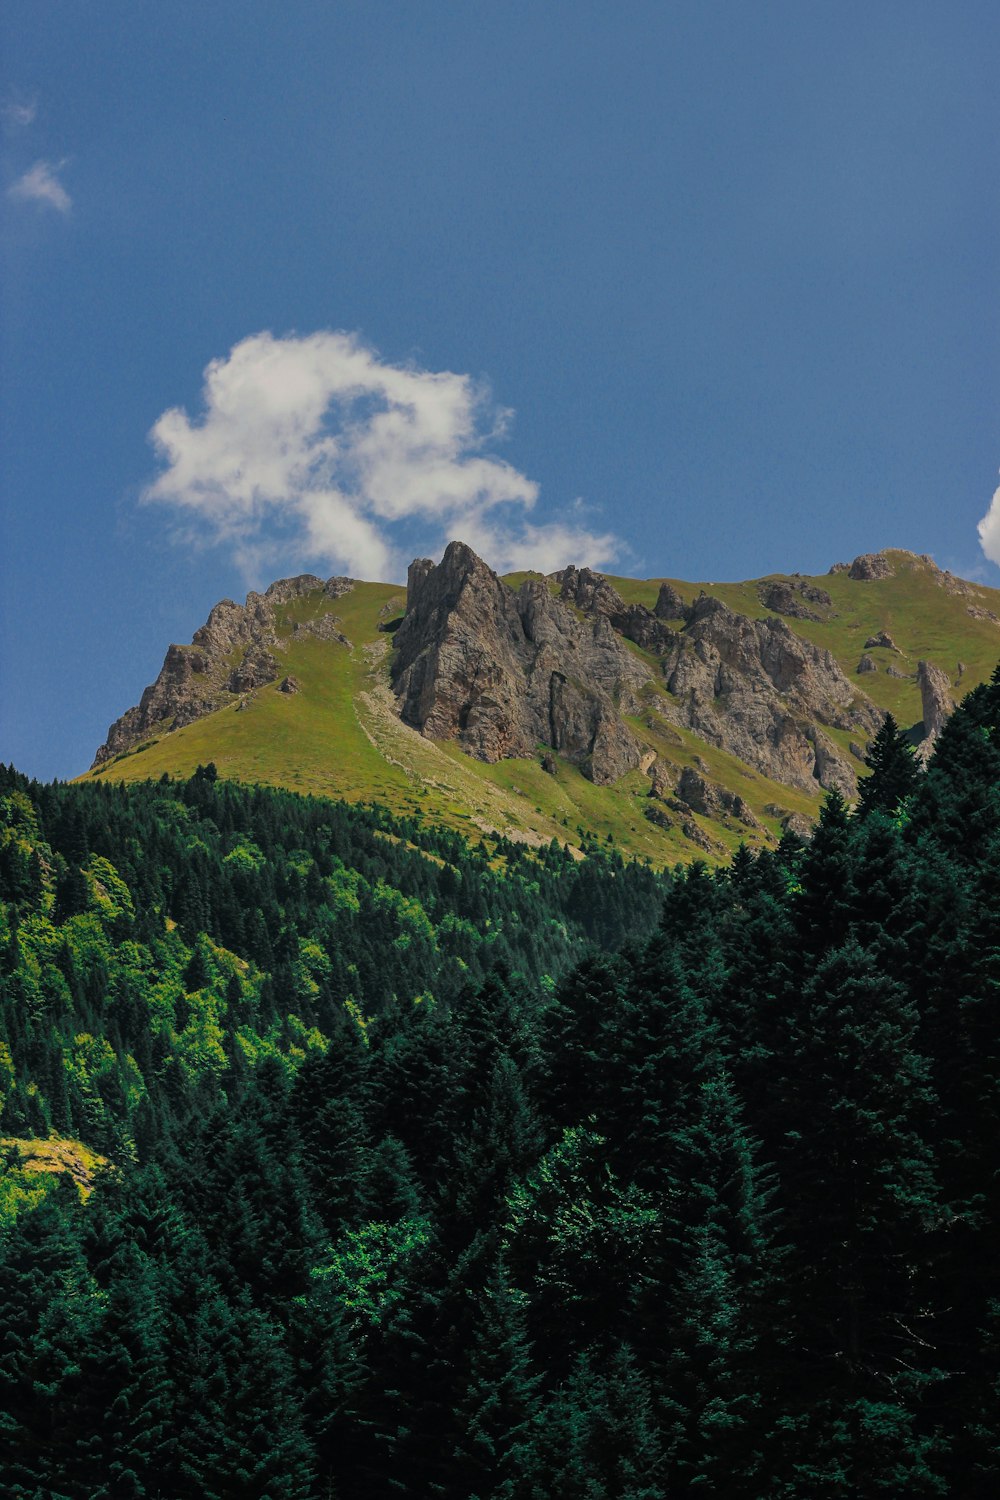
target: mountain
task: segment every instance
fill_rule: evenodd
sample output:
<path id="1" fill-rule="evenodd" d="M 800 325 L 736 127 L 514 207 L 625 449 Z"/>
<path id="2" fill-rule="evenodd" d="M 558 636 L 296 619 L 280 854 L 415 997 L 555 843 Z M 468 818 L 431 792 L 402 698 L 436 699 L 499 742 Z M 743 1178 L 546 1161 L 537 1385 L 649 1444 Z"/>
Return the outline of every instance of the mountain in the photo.
<path id="1" fill-rule="evenodd" d="M 186 775 L 211 760 L 223 776 L 385 806 L 467 832 L 494 832 L 529 843 L 580 842 L 583 830 L 660 864 L 699 854 L 715 862 L 743 842 L 762 846 L 813 820 L 825 789 L 855 798 L 867 746 L 887 711 L 927 749 L 961 694 L 988 678 L 1000 653 L 1000 592 L 958 579 L 926 557 L 899 550 L 862 555 L 820 577 L 786 574 L 731 584 L 615 578 L 585 568 L 499 577 L 468 547 L 456 540 L 438 563 L 416 560 L 406 587 L 303 575 L 215 607 L 189 646 L 171 645 L 158 678 L 112 727 L 85 779 L 127 781 Z"/>

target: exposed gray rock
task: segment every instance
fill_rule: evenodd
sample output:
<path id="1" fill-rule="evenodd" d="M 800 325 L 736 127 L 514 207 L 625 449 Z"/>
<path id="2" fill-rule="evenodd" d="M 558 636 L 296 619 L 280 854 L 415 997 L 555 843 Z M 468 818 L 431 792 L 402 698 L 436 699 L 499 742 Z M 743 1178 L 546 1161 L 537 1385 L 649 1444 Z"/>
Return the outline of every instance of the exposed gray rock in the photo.
<path id="1" fill-rule="evenodd" d="M 646 773 L 651 781 L 650 796 L 663 798 L 668 795 L 672 788 L 673 782 L 673 769 L 658 758 L 654 758 L 652 762 L 647 768 Z"/>
<path id="2" fill-rule="evenodd" d="M 926 557 L 922 559 L 931 564 L 935 572 L 937 584 L 948 592 L 958 596 L 977 596 L 982 597 L 974 586 L 965 580 L 954 575 L 948 570 L 940 570 L 930 557 Z"/>
<path id="3" fill-rule="evenodd" d="M 452 541 L 438 566 L 420 559 L 409 570 L 407 612 L 396 636 L 393 682 L 403 720 L 433 739 L 455 740 L 467 752 L 488 762 L 534 754 L 536 744 L 546 744 L 580 766 L 598 784 L 609 784 L 640 764 L 643 751 L 631 730 L 621 721 L 620 712 L 637 713 L 641 706 L 637 693 L 650 677 L 613 629 L 605 609 L 625 607 L 599 574 L 563 582 L 573 602 L 584 597 L 594 616 L 582 620 L 539 579 L 526 579 L 517 595 L 465 545 Z"/>
<path id="4" fill-rule="evenodd" d="M 871 656 L 866 653 L 861 656 L 855 670 L 857 674 L 873 673 L 878 671 L 877 665 Z"/>
<path id="5" fill-rule="evenodd" d="M 993 623 L 1000 624 L 1000 619 L 995 612 L 975 606 L 968 606 L 966 611 L 968 615 L 975 619 L 987 620 Z"/>
<path id="6" fill-rule="evenodd" d="M 660 708 L 667 718 L 741 759 L 772 778 L 803 789 L 814 788 L 817 780 L 823 785 L 854 789 L 854 771 L 831 741 L 815 739 L 815 724 L 875 734 L 883 718 L 879 709 L 845 677 L 832 654 L 795 635 L 782 619 L 752 620 L 729 609 L 721 600 L 704 594 L 696 601 L 684 629 L 674 636 L 670 649 L 663 653 L 663 671 L 668 694 Z"/>
<path id="7" fill-rule="evenodd" d="M 694 811 L 703 815 L 711 815 L 715 810 L 714 788 L 692 767 L 685 767 L 680 776 L 676 790 L 678 798 Z"/>
<path id="8" fill-rule="evenodd" d="M 254 641 L 248 648 L 241 663 L 231 672 L 226 682 L 226 689 L 233 694 L 243 694 L 254 690 L 273 680 L 277 676 L 278 666 L 274 658 L 262 644 Z"/>
<path id="9" fill-rule="evenodd" d="M 900 654 L 900 650 L 889 633 L 884 630 L 868 637 L 864 643 L 865 649 L 884 648 Z"/>
<path id="10" fill-rule="evenodd" d="M 852 579 L 862 581 L 872 581 L 894 577 L 894 570 L 892 566 L 884 552 L 869 554 L 862 554 L 855 558 L 848 569 L 849 575 Z"/>
<path id="11" fill-rule="evenodd" d="M 845 798 L 851 799 L 857 794 L 857 778 L 853 768 L 842 756 L 834 744 L 814 723 L 805 730 L 806 737 L 813 743 L 815 756 L 814 777 L 824 788 L 839 790 Z"/>
<path id="12" fill-rule="evenodd" d="M 920 660 L 917 669 L 917 681 L 921 694 L 924 733 L 920 748 L 922 756 L 926 756 L 954 708 L 954 704 L 950 694 L 950 681 L 944 671 L 929 661 Z"/>
<path id="13" fill-rule="evenodd" d="M 314 575 L 305 574 L 274 582 L 264 593 L 250 592 L 243 606 L 227 598 L 214 606 L 204 624 L 194 633 L 191 646 L 170 645 L 157 680 L 145 689 L 138 705 L 128 710 L 109 729 L 107 739 L 94 756 L 96 766 L 140 744 L 145 738 L 181 727 L 212 712 L 238 696 L 244 699 L 277 677 L 279 668 L 271 650 L 279 645 L 275 631 L 276 609 L 289 601 L 320 590 L 330 598 L 339 597 L 354 587 L 352 580 L 338 577 L 325 582 Z"/>
<path id="14" fill-rule="evenodd" d="M 698 825 L 689 819 L 681 823 L 681 831 L 686 838 L 707 853 L 711 853 L 719 848 Z"/>
<path id="15" fill-rule="evenodd" d="M 311 635 L 323 640 L 334 641 L 350 649 L 352 643 L 340 629 L 340 617 L 331 612 L 327 612 L 314 619 L 296 622 L 293 627 L 293 636 Z"/>
<path id="16" fill-rule="evenodd" d="M 688 607 L 680 594 L 671 584 L 664 582 L 660 586 L 656 603 L 653 611 L 658 619 L 685 619 Z"/>
<path id="17" fill-rule="evenodd" d="M 724 819 L 731 815 L 747 827 L 758 829 L 760 825 L 745 802 L 739 795 L 708 780 L 692 767 L 684 767 L 676 789 L 677 798 L 693 811 L 705 816 Z"/>
<path id="18" fill-rule="evenodd" d="M 673 821 L 661 805 L 652 799 L 644 803 L 643 812 L 646 819 L 665 830 L 673 828 Z"/>
<path id="19" fill-rule="evenodd" d="M 781 826 L 783 831 L 794 834 L 797 838 L 809 840 L 813 833 L 813 826 L 805 816 L 797 812 L 791 812 L 781 819 Z"/>
<path id="20" fill-rule="evenodd" d="M 887 676 L 901 680 L 913 680 L 914 674 L 901 671 L 891 664 L 885 668 Z"/>
<path id="21" fill-rule="evenodd" d="M 663 623 L 664 618 L 657 609 L 652 611 L 640 604 L 627 605 L 604 576 L 588 568 L 578 569 L 572 566 L 552 576 L 560 585 L 560 598 L 590 616 L 606 619 L 615 631 L 644 649 L 658 654 L 668 647 L 676 632 Z M 682 613 L 687 612 L 681 601 Z"/>
<path id="22" fill-rule="evenodd" d="M 786 617 L 817 621 L 823 620 L 824 615 L 809 608 L 807 604 L 830 606 L 832 602 L 829 594 L 825 591 L 811 586 L 801 581 L 776 580 L 763 583 L 759 591 L 761 600 L 766 609 Z"/>
<path id="23" fill-rule="evenodd" d="M 285 694 L 295 694 L 301 691 L 300 685 L 294 676 L 288 675 L 284 677 L 279 685 L 279 691 Z"/>
<path id="24" fill-rule="evenodd" d="M 323 580 L 315 575 L 304 574 L 275 581 L 266 589 L 263 597 L 273 606 L 325 588 Z M 346 580 L 332 580 L 330 582 L 336 584 Z"/>

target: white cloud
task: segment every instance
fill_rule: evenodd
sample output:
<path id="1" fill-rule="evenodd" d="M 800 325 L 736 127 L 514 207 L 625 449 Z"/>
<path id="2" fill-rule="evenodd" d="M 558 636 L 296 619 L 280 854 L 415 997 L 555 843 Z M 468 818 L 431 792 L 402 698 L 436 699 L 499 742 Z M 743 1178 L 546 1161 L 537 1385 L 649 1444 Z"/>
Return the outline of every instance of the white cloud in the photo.
<path id="1" fill-rule="evenodd" d="M 65 161 L 54 164 L 41 159 L 8 188 L 9 197 L 47 204 L 65 215 L 71 211 L 72 200 L 57 175 L 66 165 Z"/>
<path id="2" fill-rule="evenodd" d="M 977 525 L 982 550 L 986 557 L 995 564 L 1000 565 L 1000 487 L 994 493 L 991 504 L 986 514 Z"/>
<path id="3" fill-rule="evenodd" d="M 185 537 L 201 534 L 230 546 L 240 566 L 253 572 L 278 558 L 313 559 L 367 579 L 399 578 L 415 551 L 437 551 L 453 536 L 468 542 L 499 570 L 529 565 L 546 571 L 568 561 L 598 565 L 617 554 L 617 538 L 592 532 L 570 520 L 535 524 L 527 518 L 538 497 L 538 486 L 485 448 L 502 436 L 511 414 L 492 407 L 487 392 L 468 376 L 386 363 L 356 337 L 336 331 L 278 338 L 265 331 L 244 340 L 205 369 L 203 416 L 194 420 L 176 407 L 160 416 L 149 436 L 166 468 L 144 491 L 144 500 L 167 502 L 187 518 Z"/>

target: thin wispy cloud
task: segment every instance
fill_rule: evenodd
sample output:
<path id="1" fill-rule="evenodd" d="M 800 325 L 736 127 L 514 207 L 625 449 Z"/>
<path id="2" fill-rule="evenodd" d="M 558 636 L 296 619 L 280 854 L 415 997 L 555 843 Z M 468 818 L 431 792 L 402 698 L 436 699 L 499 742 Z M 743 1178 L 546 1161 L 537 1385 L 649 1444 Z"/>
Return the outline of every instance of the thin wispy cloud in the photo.
<path id="1" fill-rule="evenodd" d="M 15 130 L 26 129 L 34 122 L 38 112 L 38 100 L 15 96 L 11 96 L 0 107 L 0 117 L 5 125 L 10 129 Z"/>
<path id="2" fill-rule="evenodd" d="M 978 524 L 978 532 L 983 553 L 992 562 L 1000 567 L 1000 487 L 994 493 L 989 509 Z"/>
<path id="3" fill-rule="evenodd" d="M 63 214 L 70 214 L 72 207 L 72 199 L 57 174 L 67 165 L 65 161 L 55 163 L 40 159 L 8 188 L 8 196 L 14 199 L 38 203 L 50 207 Z"/>
<path id="4" fill-rule="evenodd" d="M 399 579 L 414 550 L 437 551 L 453 536 L 466 540 L 500 570 L 529 565 L 546 571 L 568 561 L 600 565 L 620 550 L 615 536 L 596 533 L 579 523 L 578 508 L 553 522 L 531 520 L 539 486 L 490 451 L 502 437 L 512 414 L 495 406 L 485 388 L 466 375 L 387 363 L 355 336 L 324 330 L 307 336 L 276 337 L 266 331 L 246 339 L 205 369 L 203 415 L 194 419 L 178 408 L 163 413 L 149 435 L 165 469 L 144 490 L 144 501 L 168 503 L 182 519 L 180 536 L 226 544 L 243 570 L 252 574 L 280 559 L 313 560 L 364 578 Z"/>

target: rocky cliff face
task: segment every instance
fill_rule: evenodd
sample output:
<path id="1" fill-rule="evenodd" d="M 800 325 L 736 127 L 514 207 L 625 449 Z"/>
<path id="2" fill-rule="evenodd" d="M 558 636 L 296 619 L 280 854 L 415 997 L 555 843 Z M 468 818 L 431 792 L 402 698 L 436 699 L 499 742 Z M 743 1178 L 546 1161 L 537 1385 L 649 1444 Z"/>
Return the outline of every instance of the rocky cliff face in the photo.
<path id="1" fill-rule="evenodd" d="M 589 568 L 568 567 L 546 579 L 531 576 L 516 590 L 504 583 L 467 545 L 453 541 L 439 564 L 417 559 L 409 570 L 407 603 L 380 590 L 377 619 L 351 607 L 359 653 L 379 631 L 391 636 L 391 688 L 383 707 L 430 739 L 455 742 L 469 755 L 490 764 L 506 758 L 532 758 L 557 775 L 560 756 L 600 786 L 612 785 L 629 771 L 645 772 L 651 797 L 643 812 L 655 822 L 700 815 L 752 825 L 737 788 L 708 780 L 724 773 L 698 760 L 700 780 L 690 770 L 691 745 L 680 729 L 781 784 L 807 792 L 833 787 L 853 799 L 867 740 L 877 731 L 883 715 L 860 686 L 884 695 L 884 678 L 912 675 L 866 653 L 889 652 L 909 667 L 909 659 L 872 610 L 843 669 L 833 655 L 796 633 L 811 621 L 837 622 L 831 593 L 799 575 L 772 577 L 726 595 L 748 601 L 735 608 L 709 593 L 662 583 L 652 608 L 625 599 L 609 578 Z M 353 648 L 332 605 L 353 583 L 306 574 L 279 582 L 241 604 L 223 599 L 188 645 L 171 645 L 158 678 L 112 727 L 94 762 L 97 766 L 229 704 L 250 707 L 260 689 L 301 693 L 297 649 L 306 637 L 325 643 L 334 675 L 343 671 L 343 653 Z M 851 588 L 877 601 L 879 581 L 917 571 L 956 591 L 929 559 L 895 552 L 865 555 L 830 571 L 851 573 Z M 921 661 L 918 677 L 927 746 L 933 743 L 952 705 L 949 680 L 938 667 Z M 848 626 L 836 625 L 839 640 L 851 637 Z"/>
<path id="2" fill-rule="evenodd" d="M 639 711 L 638 693 L 649 674 L 632 656 L 601 607 L 582 619 L 552 594 L 546 582 L 529 578 L 515 594 L 464 543 L 452 542 L 439 565 L 420 559 L 409 568 L 407 612 L 395 636 L 393 683 L 403 720 L 434 739 L 455 740 L 466 752 L 488 762 L 534 755 L 539 746 L 548 746 L 580 765 L 596 784 L 608 784 L 639 765 L 643 751 L 620 714 Z"/>
<path id="3" fill-rule="evenodd" d="M 920 749 L 925 758 L 954 708 L 954 703 L 951 697 L 949 678 L 943 670 L 926 660 L 919 660 L 917 671 L 917 683 L 920 689 L 923 713 L 924 736 Z"/>
<path id="4" fill-rule="evenodd" d="M 665 715 L 777 780 L 806 789 L 816 782 L 854 796 L 857 776 L 848 758 L 823 731 L 824 727 L 849 730 L 867 737 L 877 732 L 883 714 L 845 676 L 831 654 L 796 635 L 781 618 L 754 620 L 731 610 L 718 599 L 703 594 L 696 602 L 686 623 L 663 654 L 663 670 L 668 694 Z"/>
<path id="5" fill-rule="evenodd" d="M 818 783 L 854 796 L 857 776 L 849 758 L 823 730 L 831 727 L 870 737 L 880 725 L 882 714 L 844 675 L 832 656 L 794 634 L 782 618 L 751 620 L 704 594 L 689 607 L 670 589 L 653 610 L 625 602 L 607 579 L 589 569 L 569 568 L 553 576 L 559 597 L 541 580 L 528 580 L 516 595 L 465 545 L 452 543 L 438 568 L 423 560 L 410 569 L 408 612 L 398 632 L 394 683 L 403 719 L 431 737 L 456 740 L 467 752 L 487 761 L 531 754 L 544 745 L 583 765 L 595 781 L 605 785 L 641 763 L 641 745 L 620 715 L 653 713 L 692 731 L 777 780 L 806 789 Z M 643 660 L 628 650 L 628 640 L 657 660 Z M 683 614 L 681 629 L 665 622 Z"/>
<path id="6" fill-rule="evenodd" d="M 321 589 L 332 601 L 352 587 L 351 580 L 338 577 L 325 581 L 308 573 L 274 583 L 262 594 L 251 592 L 243 606 L 227 598 L 213 607 L 205 624 L 195 632 L 190 646 L 171 644 L 158 677 L 143 693 L 138 705 L 130 709 L 110 726 L 106 742 L 97 750 L 94 766 L 132 749 L 150 736 L 181 727 L 276 679 L 281 671 L 273 653 L 278 647 L 275 631 L 276 608 L 287 601 Z"/>

